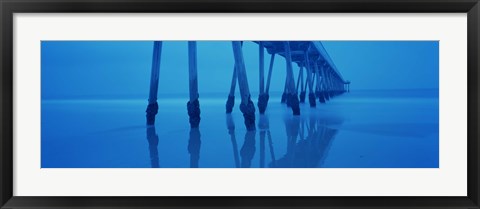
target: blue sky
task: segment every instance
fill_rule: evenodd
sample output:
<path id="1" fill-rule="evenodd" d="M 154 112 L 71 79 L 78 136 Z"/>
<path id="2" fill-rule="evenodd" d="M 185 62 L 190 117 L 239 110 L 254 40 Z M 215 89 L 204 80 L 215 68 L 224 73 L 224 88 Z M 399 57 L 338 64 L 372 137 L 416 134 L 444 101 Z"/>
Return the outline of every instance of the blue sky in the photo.
<path id="1" fill-rule="evenodd" d="M 42 41 L 41 48 L 42 99 L 54 98 L 99 97 L 130 97 L 147 98 L 149 85 L 152 57 L 153 42 L 149 41 Z M 439 49 L 439 42 L 435 41 L 325 41 L 324 46 L 344 78 L 352 82 L 351 87 L 352 91 L 370 89 L 438 89 Z M 198 55 L 199 94 L 217 93 L 228 94 L 234 61 L 231 42 L 223 41 L 199 41 L 197 49 Z M 172 94 L 188 95 L 188 72 L 187 41 L 168 41 L 163 44 L 160 72 L 159 95 Z M 258 95 L 258 45 L 252 42 L 244 42 L 244 53 L 249 84 L 252 96 Z M 277 56 L 272 77 L 271 91 L 281 91 L 284 85 L 285 77 L 285 59 Z M 266 53 L 265 60 L 265 68 L 267 72 L 270 55 Z M 298 74 L 298 68 L 295 64 L 294 69 Z"/>

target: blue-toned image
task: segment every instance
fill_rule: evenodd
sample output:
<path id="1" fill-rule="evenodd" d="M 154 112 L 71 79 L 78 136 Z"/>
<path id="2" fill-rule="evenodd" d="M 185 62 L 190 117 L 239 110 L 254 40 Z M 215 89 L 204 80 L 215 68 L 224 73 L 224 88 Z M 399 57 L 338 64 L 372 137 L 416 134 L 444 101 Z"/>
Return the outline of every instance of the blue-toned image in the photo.
<path id="1" fill-rule="evenodd" d="M 41 41 L 41 168 L 439 168 L 439 41 L 195 41 Z"/>

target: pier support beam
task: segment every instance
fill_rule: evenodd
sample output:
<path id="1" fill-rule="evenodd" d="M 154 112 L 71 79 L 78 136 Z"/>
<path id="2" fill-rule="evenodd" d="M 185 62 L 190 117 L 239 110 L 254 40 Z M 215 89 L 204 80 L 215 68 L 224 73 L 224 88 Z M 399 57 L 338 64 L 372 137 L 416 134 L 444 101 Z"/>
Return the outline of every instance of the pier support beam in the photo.
<path id="1" fill-rule="evenodd" d="M 305 67 L 301 66 L 299 71 L 296 87 L 296 91 L 295 91 L 298 95 L 299 89 L 300 87 L 300 92 L 299 96 L 300 101 L 298 102 L 303 103 L 304 103 L 305 97 L 305 93 L 303 91 L 303 84 L 304 86 L 303 77 L 303 68 Z M 302 96 L 303 94 L 303 98 Z"/>
<path id="2" fill-rule="evenodd" d="M 234 65 L 233 73 L 232 77 L 230 90 L 226 104 L 226 112 L 227 114 L 232 112 L 233 110 L 235 99 L 235 91 L 237 80 L 237 78 L 236 69 Z"/>
<path id="3" fill-rule="evenodd" d="M 275 53 L 272 53 L 271 56 L 269 68 L 266 85 L 264 93 L 259 95 L 259 100 L 257 105 L 258 105 L 260 113 L 260 114 L 264 114 L 268 105 L 269 97 L 269 91 L 270 85 L 274 62 L 275 57 Z M 262 109 L 259 108 L 264 108 Z"/>
<path id="4" fill-rule="evenodd" d="M 340 78 L 335 74 L 336 94 L 339 95 L 343 93 L 343 86 L 340 81 Z"/>
<path id="5" fill-rule="evenodd" d="M 268 93 L 265 92 L 264 65 L 264 49 L 263 42 L 259 42 L 259 95 L 257 105 L 260 114 L 264 114 L 266 110 L 269 97 Z"/>
<path id="6" fill-rule="evenodd" d="M 281 98 L 281 103 L 286 103 L 287 101 L 287 93 L 288 89 L 287 91 L 288 81 L 288 76 L 286 76 L 284 88 Z M 288 102 L 287 105 L 288 107 Z"/>
<path id="7" fill-rule="evenodd" d="M 313 86 L 313 73 L 309 62 L 308 53 L 306 53 L 305 57 L 306 63 L 307 79 L 307 83 L 309 90 L 309 95 L 308 95 L 310 107 L 316 107 L 316 101 Z"/>
<path id="8" fill-rule="evenodd" d="M 259 90 L 260 94 L 264 93 L 265 88 L 264 83 L 264 50 L 263 42 L 259 42 Z"/>
<path id="9" fill-rule="evenodd" d="M 336 75 L 332 72 L 331 71 L 331 75 L 333 82 L 333 93 L 332 91 L 333 96 L 335 96 L 339 95 L 340 89 L 339 85 L 338 87 L 339 81 L 337 76 L 336 78 Z"/>
<path id="10" fill-rule="evenodd" d="M 315 67 L 315 65 L 312 66 L 314 66 L 313 70 L 316 81 L 315 90 L 315 95 L 318 100 L 320 98 L 321 83 L 321 79 L 320 74 Z M 321 103 L 325 103 L 320 101 L 322 100 L 319 100 Z"/>
<path id="11" fill-rule="evenodd" d="M 272 53 L 271 56 L 269 68 L 269 72 L 268 73 L 266 87 L 265 91 L 268 96 L 269 93 L 270 85 L 272 72 L 274 63 L 275 55 L 275 53 Z"/>
<path id="12" fill-rule="evenodd" d="M 251 101 L 248 83 L 245 66 L 242 49 L 240 41 L 232 41 L 232 46 L 234 54 L 235 62 L 236 69 L 240 92 L 242 101 L 240 105 L 240 109 L 243 114 L 244 118 L 244 122 L 246 127 L 248 131 L 255 130 L 255 108 L 253 102 Z"/>
<path id="13" fill-rule="evenodd" d="M 287 103 L 291 106 L 293 113 L 293 115 L 300 115 L 300 110 L 298 96 L 295 90 L 295 81 L 293 72 L 292 61 L 291 55 L 290 42 L 286 41 L 284 43 L 285 54 L 287 69 L 287 78 L 288 84 L 287 88 L 288 92 Z"/>
<path id="14" fill-rule="evenodd" d="M 234 105 L 235 101 L 235 92 L 237 81 L 237 76 L 236 65 L 234 64 L 232 77 L 230 91 L 227 99 L 226 106 L 226 113 L 228 114 L 232 112 L 233 110 Z M 241 45 L 243 48 L 243 42 L 242 40 Z"/>
<path id="15" fill-rule="evenodd" d="M 334 93 L 335 87 L 334 78 L 333 78 L 331 73 L 331 69 L 328 65 L 327 70 L 328 68 L 327 73 L 327 77 L 330 84 L 330 87 L 328 93 L 329 98 L 333 98 L 335 96 Z"/>
<path id="16" fill-rule="evenodd" d="M 330 66 L 329 68 L 329 75 L 332 87 L 330 93 L 330 97 L 332 98 L 336 96 L 337 94 L 337 89 L 338 91 L 337 85 L 336 78 L 333 73 L 332 70 L 333 70 Z"/>
<path id="17" fill-rule="evenodd" d="M 190 124 L 191 128 L 198 128 L 200 121 L 200 107 L 198 97 L 199 99 L 198 88 L 197 65 L 197 56 L 196 41 L 189 41 L 188 44 L 189 66 L 189 94 L 190 98 L 187 104 L 189 119 Z"/>
<path id="18" fill-rule="evenodd" d="M 299 75 L 300 83 L 300 96 L 299 94 L 300 99 L 300 103 L 304 103 L 305 101 L 306 92 L 305 88 L 304 75 L 303 71 L 304 66 L 301 66 Z M 297 84 L 297 93 L 298 91 L 298 82 Z"/>
<path id="19" fill-rule="evenodd" d="M 322 66 L 319 70 L 318 65 L 318 63 L 316 62 L 314 63 L 315 69 L 315 70 L 317 73 L 317 78 L 318 94 L 318 98 L 320 103 L 324 103 L 329 99 L 325 97 L 325 93 L 323 90 L 325 80 L 322 71 L 323 73 L 323 68 Z"/>
<path id="20" fill-rule="evenodd" d="M 323 91 L 323 96 L 324 96 L 326 101 L 330 100 L 331 95 L 330 90 L 331 92 L 332 85 L 330 77 L 328 73 L 328 66 L 325 62 L 322 66 L 322 77 L 324 77 L 324 87 L 325 87 Z"/>
<path id="21" fill-rule="evenodd" d="M 146 110 L 146 115 L 147 125 L 153 125 L 155 122 L 155 117 L 158 112 L 157 94 L 158 90 L 159 74 L 161 55 L 162 46 L 162 42 L 160 41 L 154 41 L 153 51 L 152 66 L 151 70 L 150 89 L 147 109 Z"/>

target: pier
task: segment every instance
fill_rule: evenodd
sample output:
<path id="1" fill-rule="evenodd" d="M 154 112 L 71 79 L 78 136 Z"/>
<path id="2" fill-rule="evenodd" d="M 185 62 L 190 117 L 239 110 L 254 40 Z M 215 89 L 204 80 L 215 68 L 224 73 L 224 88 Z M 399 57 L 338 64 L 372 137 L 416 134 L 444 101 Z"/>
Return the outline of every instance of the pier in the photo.
<path id="1" fill-rule="evenodd" d="M 281 102 L 291 109 L 293 115 L 301 115 L 300 103 L 305 103 L 307 95 L 310 108 L 315 108 L 319 104 L 325 103 L 337 96 L 350 90 L 350 81 L 345 81 L 338 69 L 320 41 L 252 41 L 258 45 L 259 59 L 259 94 L 257 98 L 257 107 L 260 115 L 264 115 L 268 107 L 271 78 L 275 71 L 273 62 L 281 60 L 276 57 L 281 57 L 285 60 L 286 72 L 285 83 L 282 95 Z M 232 41 L 232 48 L 234 61 L 232 69 L 224 69 L 233 71 L 230 88 L 226 103 L 226 115 L 231 113 L 235 104 L 235 91 L 237 85 L 239 89 L 241 101 L 239 108 L 244 117 L 244 122 L 248 131 L 255 131 L 255 113 L 256 109 L 250 93 L 243 52 L 243 41 Z M 187 109 L 191 128 L 198 128 L 200 123 L 200 101 L 198 89 L 197 64 L 197 41 L 188 41 L 189 100 L 187 102 Z M 146 113 L 147 125 L 154 125 L 158 108 L 157 97 L 159 77 L 161 68 L 160 64 L 162 51 L 162 41 L 154 41 L 149 95 Z M 268 72 L 265 72 L 265 51 L 270 55 L 270 61 L 268 65 Z M 293 67 L 295 63 L 300 68 L 295 79 Z"/>

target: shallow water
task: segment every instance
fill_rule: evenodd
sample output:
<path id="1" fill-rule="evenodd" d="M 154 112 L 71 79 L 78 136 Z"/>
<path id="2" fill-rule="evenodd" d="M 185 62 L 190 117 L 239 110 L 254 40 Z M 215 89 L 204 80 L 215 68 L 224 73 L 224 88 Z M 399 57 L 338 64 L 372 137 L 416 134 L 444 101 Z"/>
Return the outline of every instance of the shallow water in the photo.
<path id="1" fill-rule="evenodd" d="M 317 104 L 317 108 L 310 108 L 308 104 L 301 104 L 301 116 L 293 116 L 291 110 L 279 102 L 278 94 L 272 93 L 265 116 L 256 115 L 257 128 L 256 132 L 247 132 L 243 122 L 243 117 L 238 108 L 239 100 L 235 101 L 234 112 L 230 115 L 225 113 L 226 96 L 205 96 L 200 98 L 201 116 L 200 128 L 191 130 L 189 126 L 186 105 L 187 99 L 172 97 L 161 97 L 155 126 L 145 126 L 145 117 L 146 99 L 104 100 L 42 100 L 42 123 L 41 156 L 42 168 L 187 168 L 191 167 L 210 168 L 260 167 L 309 168 L 439 168 L 438 90 L 424 91 L 358 91 L 343 94 L 332 99 L 325 104 Z"/>

